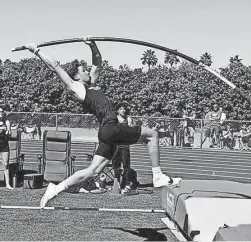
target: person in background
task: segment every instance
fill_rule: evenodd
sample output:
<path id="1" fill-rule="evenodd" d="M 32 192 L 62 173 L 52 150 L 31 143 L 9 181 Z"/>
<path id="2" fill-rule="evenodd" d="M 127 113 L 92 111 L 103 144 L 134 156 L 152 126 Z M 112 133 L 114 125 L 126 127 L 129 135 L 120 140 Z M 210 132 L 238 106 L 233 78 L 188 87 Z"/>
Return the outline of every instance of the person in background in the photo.
<path id="1" fill-rule="evenodd" d="M 34 110 L 32 114 L 33 121 L 32 123 L 36 126 L 38 135 L 39 137 L 40 140 L 42 135 L 41 126 L 41 116 L 37 113 L 41 112 L 41 108 L 40 108 L 38 103 L 37 102 L 34 106 Z"/>
<path id="2" fill-rule="evenodd" d="M 170 132 L 168 126 L 168 121 L 162 120 L 161 120 L 159 124 L 155 127 L 158 131 L 159 135 L 159 142 L 160 146 L 170 146 L 171 141 Z"/>
<path id="3" fill-rule="evenodd" d="M 211 115 L 210 108 L 209 106 L 205 106 L 204 109 L 203 127 L 203 137 L 204 137 L 202 141 L 202 145 L 204 144 L 208 137 L 210 140 L 210 129 L 209 124 L 210 126 L 210 121 Z"/>
<path id="4" fill-rule="evenodd" d="M 11 134 L 11 125 L 9 120 L 7 119 L 6 114 L 3 107 L 0 107 L 0 153 L 2 157 L 2 161 L 3 163 L 5 180 L 7 189 L 13 189 L 10 185 L 9 162 L 9 155 L 10 155 L 8 139 Z"/>
<path id="5" fill-rule="evenodd" d="M 186 109 L 187 110 L 184 110 L 182 118 L 184 119 L 183 123 L 184 135 L 184 140 L 185 144 L 188 143 L 193 143 L 194 139 L 194 135 L 195 131 L 194 128 L 194 124 L 193 120 L 196 118 L 196 114 L 195 112 L 189 104 Z"/>
<path id="6" fill-rule="evenodd" d="M 170 129 L 169 127 L 171 138 L 171 146 L 179 146 L 180 144 L 180 134 L 181 118 L 181 114 L 176 106 L 172 108 L 170 115 L 171 119 L 170 120 Z"/>
<path id="7" fill-rule="evenodd" d="M 226 148 L 233 149 L 234 147 L 234 139 L 233 130 L 230 124 L 226 124 L 225 128 L 222 129 L 221 144 L 222 142 L 221 148 L 226 149 Z"/>
<path id="8" fill-rule="evenodd" d="M 123 181 L 121 193 L 121 194 L 125 195 L 129 193 L 132 189 L 132 185 L 130 179 L 130 170 L 131 166 L 130 161 L 130 149 L 129 145 L 117 145 L 117 150 L 114 157 L 112 162 L 115 175 L 115 179 L 121 184 L 121 182 Z M 128 115 L 129 113 L 128 103 L 124 102 L 121 102 L 116 106 L 117 116 L 119 123 L 126 126 L 133 126 L 131 117 Z M 123 167 L 123 177 L 122 181 L 121 180 L 121 173 L 122 175 L 121 164 Z"/>
<path id="9" fill-rule="evenodd" d="M 217 105 L 219 104 L 213 104 L 212 109 L 212 110 L 210 113 L 210 125 L 209 123 L 210 131 L 210 148 L 214 147 L 214 144 L 217 144 L 218 148 L 220 145 L 220 127 L 222 123 L 221 117 L 222 113 L 222 109 Z"/>
<path id="10" fill-rule="evenodd" d="M 240 149 L 243 150 L 250 150 L 250 147 L 247 145 L 249 145 L 249 141 L 251 137 L 251 131 L 247 126 L 247 124 L 243 123 L 241 127 L 240 134 Z"/>

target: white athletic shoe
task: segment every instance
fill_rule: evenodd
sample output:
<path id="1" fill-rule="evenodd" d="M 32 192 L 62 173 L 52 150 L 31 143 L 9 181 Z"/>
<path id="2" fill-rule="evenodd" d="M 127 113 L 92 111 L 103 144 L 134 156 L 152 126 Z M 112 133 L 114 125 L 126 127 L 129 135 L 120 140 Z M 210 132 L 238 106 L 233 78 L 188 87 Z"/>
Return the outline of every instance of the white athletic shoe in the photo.
<path id="1" fill-rule="evenodd" d="M 180 184 L 182 180 L 182 179 L 178 177 L 176 178 L 172 178 L 168 176 L 164 175 L 166 174 L 162 174 L 158 177 L 153 179 L 154 188 L 155 187 L 159 187 L 168 186 L 172 188 L 178 187 Z"/>
<path id="2" fill-rule="evenodd" d="M 131 186 L 127 185 L 124 189 L 121 190 L 121 194 L 123 195 L 127 194 L 132 190 Z"/>
<path id="3" fill-rule="evenodd" d="M 44 208 L 48 201 L 55 197 L 57 194 L 55 189 L 56 185 L 52 183 L 49 183 L 49 184 L 46 191 L 41 199 L 40 203 L 40 207 L 43 208 Z"/>

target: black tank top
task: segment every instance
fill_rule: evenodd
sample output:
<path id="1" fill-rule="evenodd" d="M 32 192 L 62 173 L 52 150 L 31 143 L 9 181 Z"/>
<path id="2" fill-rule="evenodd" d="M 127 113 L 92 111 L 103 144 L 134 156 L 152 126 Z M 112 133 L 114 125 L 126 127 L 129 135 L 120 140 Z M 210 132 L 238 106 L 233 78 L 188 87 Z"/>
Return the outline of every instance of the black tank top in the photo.
<path id="1" fill-rule="evenodd" d="M 99 122 L 103 124 L 109 121 L 114 121 L 118 122 L 116 113 L 115 109 L 113 105 L 101 90 L 96 88 L 89 88 L 91 89 L 86 88 L 86 95 L 85 100 L 83 104 L 86 109 L 97 118 Z"/>

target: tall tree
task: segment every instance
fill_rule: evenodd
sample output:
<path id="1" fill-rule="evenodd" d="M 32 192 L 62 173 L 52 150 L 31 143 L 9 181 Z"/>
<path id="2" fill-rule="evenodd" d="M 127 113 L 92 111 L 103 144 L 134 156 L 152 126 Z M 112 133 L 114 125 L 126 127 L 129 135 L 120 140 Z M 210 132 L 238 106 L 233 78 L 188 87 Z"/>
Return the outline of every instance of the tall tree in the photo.
<path id="1" fill-rule="evenodd" d="M 130 71 L 130 69 L 128 65 L 126 64 L 122 64 L 124 65 L 120 65 L 119 68 L 120 71 Z"/>
<path id="2" fill-rule="evenodd" d="M 235 56 L 230 58 L 230 64 L 242 64 L 242 59 L 239 58 L 239 55 L 235 55 Z"/>
<path id="3" fill-rule="evenodd" d="M 246 82 L 241 78 L 245 75 L 246 69 L 245 71 L 245 67 L 242 63 L 242 59 L 239 58 L 239 55 L 235 55 L 235 56 L 230 58 L 230 62 L 229 66 L 228 66 L 231 73 L 231 77 L 232 77 L 234 82 L 238 83 L 240 85 L 243 81 Z"/>
<path id="4" fill-rule="evenodd" d="M 151 66 L 155 66 L 158 62 L 158 59 L 155 53 L 156 52 L 150 49 L 149 49 L 147 50 L 143 53 L 143 57 L 141 58 L 142 62 L 143 65 L 147 65 L 148 66 L 148 70 L 150 70 Z"/>
<path id="5" fill-rule="evenodd" d="M 172 68 L 172 66 L 178 64 L 180 62 L 179 58 L 175 55 L 171 53 L 167 52 L 165 54 L 164 62 L 165 64 L 169 64 Z"/>
<path id="6" fill-rule="evenodd" d="M 200 57 L 200 62 L 201 62 L 206 65 L 209 66 L 211 66 L 212 62 L 212 55 L 206 52 Z"/>

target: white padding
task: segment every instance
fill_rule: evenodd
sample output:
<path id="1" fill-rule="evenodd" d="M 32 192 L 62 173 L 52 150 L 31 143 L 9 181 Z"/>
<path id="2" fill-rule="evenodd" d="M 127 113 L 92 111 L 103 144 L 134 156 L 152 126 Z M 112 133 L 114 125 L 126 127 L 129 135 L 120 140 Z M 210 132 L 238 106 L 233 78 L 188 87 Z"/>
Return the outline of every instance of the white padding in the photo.
<path id="1" fill-rule="evenodd" d="M 196 230 L 200 230 L 200 235 L 193 239 L 199 241 L 212 241 L 215 235 L 219 228 L 226 224 L 230 226 L 236 226 L 239 224 L 251 224 L 251 200 L 249 199 L 218 198 L 203 198 L 193 197 L 195 198 L 190 198 L 185 201 L 186 208 L 188 215 L 189 219 L 189 232 Z"/>

